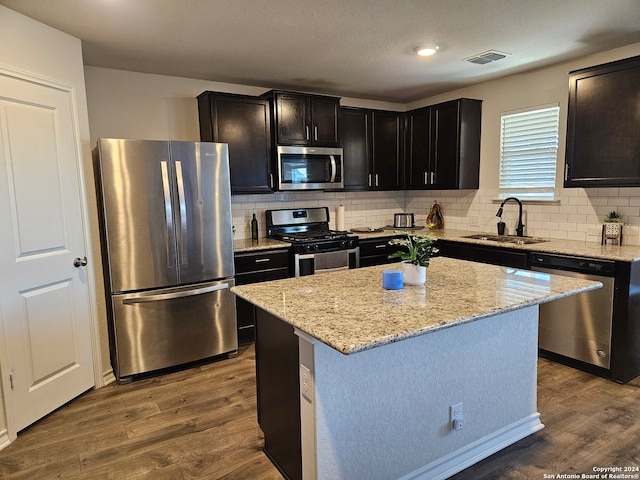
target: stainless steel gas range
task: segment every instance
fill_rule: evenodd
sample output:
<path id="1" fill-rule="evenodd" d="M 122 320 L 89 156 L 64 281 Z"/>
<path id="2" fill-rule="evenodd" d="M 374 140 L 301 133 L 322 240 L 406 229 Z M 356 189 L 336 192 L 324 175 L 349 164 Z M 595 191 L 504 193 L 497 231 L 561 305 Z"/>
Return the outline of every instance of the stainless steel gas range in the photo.
<path id="1" fill-rule="evenodd" d="M 325 272 L 359 267 L 359 238 L 344 231 L 330 230 L 329 225 L 329 209 L 325 207 L 315 207 L 303 209 L 282 209 L 266 211 L 267 237 L 290 242 L 293 259 L 295 277 Z"/>

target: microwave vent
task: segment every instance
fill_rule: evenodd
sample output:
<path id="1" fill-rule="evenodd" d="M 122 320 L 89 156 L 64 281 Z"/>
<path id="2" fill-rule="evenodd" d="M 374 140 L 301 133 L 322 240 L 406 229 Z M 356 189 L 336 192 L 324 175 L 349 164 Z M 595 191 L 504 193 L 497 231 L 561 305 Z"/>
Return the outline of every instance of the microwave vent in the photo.
<path id="1" fill-rule="evenodd" d="M 477 64 L 482 65 L 505 58 L 510 54 L 492 50 L 491 50 L 463 59 L 469 62 Z"/>

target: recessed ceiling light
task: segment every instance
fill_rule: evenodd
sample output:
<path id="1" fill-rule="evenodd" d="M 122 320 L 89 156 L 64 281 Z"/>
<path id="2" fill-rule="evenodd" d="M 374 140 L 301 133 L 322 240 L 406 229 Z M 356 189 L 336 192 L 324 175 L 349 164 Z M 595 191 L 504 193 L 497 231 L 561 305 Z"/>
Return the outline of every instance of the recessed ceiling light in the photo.
<path id="1" fill-rule="evenodd" d="M 434 54 L 439 50 L 439 46 L 437 45 L 423 45 L 425 46 L 420 46 L 415 48 L 414 51 L 417 55 L 422 56 L 430 56 Z"/>

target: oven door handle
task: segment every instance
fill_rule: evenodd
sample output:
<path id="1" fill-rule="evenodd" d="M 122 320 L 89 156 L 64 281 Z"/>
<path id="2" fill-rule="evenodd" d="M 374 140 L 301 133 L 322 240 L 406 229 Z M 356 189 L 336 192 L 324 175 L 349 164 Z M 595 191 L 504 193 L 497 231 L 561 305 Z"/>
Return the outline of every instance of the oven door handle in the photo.
<path id="1" fill-rule="evenodd" d="M 330 181 L 331 183 L 335 182 L 335 180 L 337 172 L 337 168 L 336 161 L 334 155 L 330 155 L 329 158 L 330 158 L 331 166 L 331 176 Z"/>

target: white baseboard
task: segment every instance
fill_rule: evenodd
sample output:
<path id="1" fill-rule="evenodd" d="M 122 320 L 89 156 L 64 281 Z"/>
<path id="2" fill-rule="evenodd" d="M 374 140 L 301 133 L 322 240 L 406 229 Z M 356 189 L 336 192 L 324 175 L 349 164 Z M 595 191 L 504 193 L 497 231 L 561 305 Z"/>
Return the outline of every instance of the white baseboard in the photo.
<path id="1" fill-rule="evenodd" d="M 8 434 L 8 430 L 7 429 L 3 429 L 0 433 L 0 450 L 1 450 L 8 446 L 11 442 Z"/>
<path id="2" fill-rule="evenodd" d="M 540 413 L 535 413 L 462 448 L 419 469 L 405 476 L 401 480 L 444 480 L 487 457 L 528 436 L 544 428 L 543 424 L 539 421 Z"/>
<path id="3" fill-rule="evenodd" d="M 108 371 L 103 372 L 102 379 L 102 386 L 105 386 L 116 381 L 116 379 L 112 369 L 106 370 Z"/>

